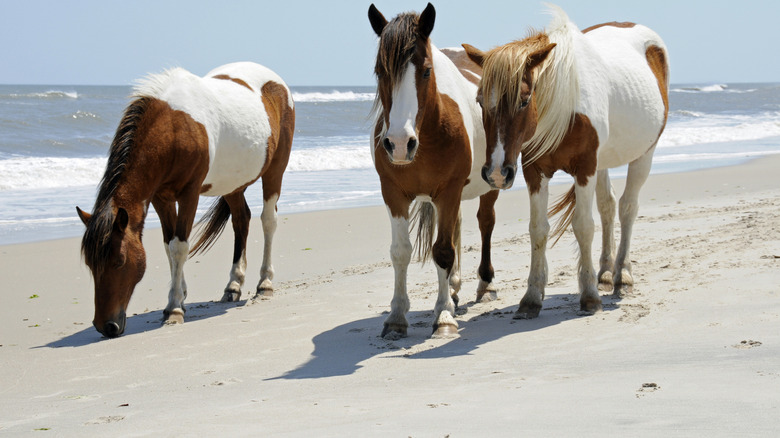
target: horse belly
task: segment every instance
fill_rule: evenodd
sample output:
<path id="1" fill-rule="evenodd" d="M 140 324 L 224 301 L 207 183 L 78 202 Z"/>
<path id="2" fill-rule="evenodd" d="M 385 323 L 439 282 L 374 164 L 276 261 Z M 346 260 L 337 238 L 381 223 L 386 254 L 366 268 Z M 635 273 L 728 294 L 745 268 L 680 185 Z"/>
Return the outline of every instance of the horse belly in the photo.
<path id="1" fill-rule="evenodd" d="M 223 136 L 214 149 L 208 173 L 203 183 L 204 188 L 208 188 L 202 194 L 208 196 L 220 196 L 228 194 L 255 181 L 260 176 L 267 157 L 267 138 L 249 138 L 232 135 Z"/>

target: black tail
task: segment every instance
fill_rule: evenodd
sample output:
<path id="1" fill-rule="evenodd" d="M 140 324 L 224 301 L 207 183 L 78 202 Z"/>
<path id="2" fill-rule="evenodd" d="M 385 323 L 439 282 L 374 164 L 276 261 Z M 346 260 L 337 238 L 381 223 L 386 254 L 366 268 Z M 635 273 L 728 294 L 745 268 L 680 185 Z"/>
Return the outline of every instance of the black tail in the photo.
<path id="1" fill-rule="evenodd" d="M 190 251 L 190 255 L 195 255 L 199 253 L 205 253 L 213 245 L 224 229 L 227 222 L 231 217 L 230 209 L 227 202 L 223 197 L 219 197 L 212 205 L 204 216 L 198 221 L 197 226 L 200 235 L 198 240 Z"/>

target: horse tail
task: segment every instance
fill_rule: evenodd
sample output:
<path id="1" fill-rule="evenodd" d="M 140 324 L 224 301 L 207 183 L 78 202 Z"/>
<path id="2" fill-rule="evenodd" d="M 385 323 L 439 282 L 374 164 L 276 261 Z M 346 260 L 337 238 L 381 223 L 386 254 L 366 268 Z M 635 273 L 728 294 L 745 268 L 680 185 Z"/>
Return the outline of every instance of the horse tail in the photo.
<path id="1" fill-rule="evenodd" d="M 436 213 L 433 203 L 426 201 L 415 201 L 412 210 L 411 228 L 417 228 L 413 252 L 416 252 L 418 260 L 424 264 L 432 258 L 432 251 L 434 234 L 436 230 Z M 461 215 L 459 210 L 458 215 L 453 232 L 453 244 L 456 250 L 456 261 L 455 265 L 458 266 L 461 258 Z"/>
<path id="2" fill-rule="evenodd" d="M 190 255 L 195 255 L 199 253 L 204 253 L 210 249 L 222 232 L 231 215 L 229 206 L 224 197 L 219 197 L 212 205 L 204 216 L 198 222 L 196 226 L 199 228 L 199 238 L 190 251 Z"/>
<path id="3" fill-rule="evenodd" d="M 413 252 L 416 252 L 418 260 L 424 264 L 432 258 L 433 237 L 436 229 L 436 214 L 434 206 L 431 202 L 425 201 L 415 201 L 412 207 L 411 229 L 417 228 Z"/>
<path id="4" fill-rule="evenodd" d="M 548 217 L 550 218 L 562 212 L 562 214 L 556 223 L 551 235 L 550 235 L 554 240 L 551 246 L 555 246 L 571 223 L 573 218 L 574 209 L 576 202 L 575 187 L 573 184 L 568 192 L 561 196 L 548 211 Z"/>

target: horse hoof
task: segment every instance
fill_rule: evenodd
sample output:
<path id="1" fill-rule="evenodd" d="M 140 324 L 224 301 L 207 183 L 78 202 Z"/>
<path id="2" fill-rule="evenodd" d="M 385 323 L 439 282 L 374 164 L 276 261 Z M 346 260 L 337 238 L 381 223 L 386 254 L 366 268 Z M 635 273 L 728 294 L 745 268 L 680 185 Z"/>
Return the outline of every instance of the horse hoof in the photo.
<path id="1" fill-rule="evenodd" d="M 486 303 L 491 302 L 497 300 L 497 292 L 494 290 L 483 290 L 481 291 L 477 291 L 476 301 L 480 303 Z"/>
<path id="2" fill-rule="evenodd" d="M 271 297 L 274 295 L 274 291 L 272 287 L 259 287 L 256 291 L 255 299 L 266 299 Z"/>
<path id="3" fill-rule="evenodd" d="M 223 296 L 220 301 L 222 303 L 234 302 L 238 302 L 239 301 L 242 294 L 241 291 L 225 290 Z"/>
<path id="4" fill-rule="evenodd" d="M 602 303 L 600 297 L 595 298 L 585 298 L 580 301 L 580 312 L 591 315 L 596 313 L 602 311 L 603 309 Z"/>
<path id="5" fill-rule="evenodd" d="M 381 337 L 387 340 L 397 340 L 404 337 L 407 337 L 407 327 L 393 324 L 385 324 L 382 332 L 380 336 Z"/>
<path id="6" fill-rule="evenodd" d="M 184 312 L 180 309 L 175 309 L 171 311 L 164 311 L 164 317 L 163 324 L 167 325 L 184 324 Z"/>
<path id="7" fill-rule="evenodd" d="M 436 324 L 433 328 L 432 338 L 439 339 L 454 338 L 459 336 L 458 329 L 457 325 L 447 324 Z"/>
<path id="8" fill-rule="evenodd" d="M 531 303 L 533 304 L 526 304 L 522 303 L 518 309 L 513 316 L 513 319 L 533 319 L 538 317 L 540 313 L 542 306 L 539 304 Z"/>
<path id="9" fill-rule="evenodd" d="M 598 279 L 599 284 L 608 285 L 612 285 L 613 283 L 613 276 L 612 272 L 608 271 L 603 271 L 605 272 L 600 273 Z"/>
<path id="10" fill-rule="evenodd" d="M 618 298 L 622 298 L 627 296 L 633 293 L 633 285 L 629 284 L 615 284 L 613 292 L 614 297 Z"/>

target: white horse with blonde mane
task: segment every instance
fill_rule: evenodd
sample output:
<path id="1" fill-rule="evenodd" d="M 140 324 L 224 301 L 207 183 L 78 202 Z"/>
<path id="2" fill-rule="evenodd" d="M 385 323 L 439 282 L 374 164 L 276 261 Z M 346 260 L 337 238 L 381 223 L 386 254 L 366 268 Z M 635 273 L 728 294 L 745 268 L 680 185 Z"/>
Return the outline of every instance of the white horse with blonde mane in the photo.
<path id="1" fill-rule="evenodd" d="M 557 170 L 563 170 L 574 177 L 575 185 L 551 210 L 550 214 L 566 211 L 554 235 L 560 236 L 571 223 L 579 248 L 579 283 L 581 311 L 592 313 L 602 309 L 596 281 L 613 284 L 615 294 L 619 295 L 633 286 L 629 249 L 632 228 L 638 211 L 638 194 L 649 174 L 655 146 L 665 126 L 668 113 L 668 57 L 665 45 L 659 36 L 647 27 L 631 23 L 604 23 L 580 31 L 560 8 L 551 5 L 553 18 L 547 30 L 486 52 L 464 44 L 469 57 L 484 68 L 477 100 L 482 105 L 488 158 L 481 175 L 493 188 L 510 188 L 517 172 L 517 157 L 522 155 L 522 169 L 531 200 L 530 228 L 532 257 L 527 291 L 516 313 L 515 318 L 534 318 L 540 313 L 548 276 L 545 249 L 550 229 L 547 214 L 549 180 Z M 619 205 L 621 232 L 619 247 L 615 258 L 613 230 L 616 204 L 607 169 L 628 164 L 626 186 Z M 594 231 L 592 208 L 594 192 L 601 217 L 603 236 L 598 276 L 591 261 L 591 247 Z"/>

